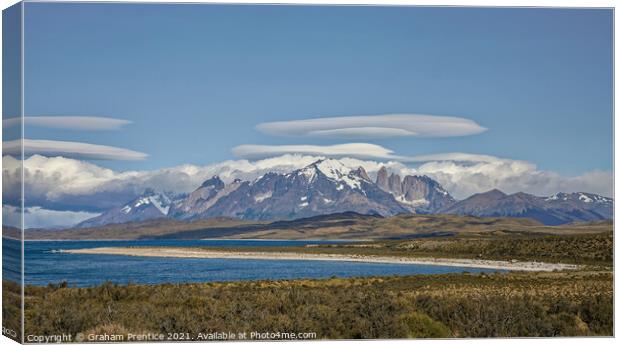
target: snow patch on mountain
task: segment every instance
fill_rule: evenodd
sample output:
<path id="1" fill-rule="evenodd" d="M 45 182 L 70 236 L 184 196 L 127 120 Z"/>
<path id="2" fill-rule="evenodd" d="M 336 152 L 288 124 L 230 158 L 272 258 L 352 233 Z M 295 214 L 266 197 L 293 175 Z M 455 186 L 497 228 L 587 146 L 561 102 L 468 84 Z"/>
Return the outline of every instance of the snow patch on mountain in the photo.
<path id="1" fill-rule="evenodd" d="M 167 215 L 169 211 L 170 207 L 171 200 L 166 196 L 165 195 L 157 194 L 158 195 L 153 195 L 148 197 L 148 199 L 162 214 Z"/>
<path id="2" fill-rule="evenodd" d="M 423 199 L 407 200 L 404 195 L 398 195 L 400 196 L 395 196 L 395 198 L 398 202 L 415 207 L 419 207 L 428 205 L 430 203 L 427 199 Z"/>
<path id="3" fill-rule="evenodd" d="M 594 200 L 586 195 L 582 194 L 579 195 L 579 200 L 580 200 L 587 203 L 592 203 Z"/>
<path id="4" fill-rule="evenodd" d="M 257 195 L 254 197 L 254 201 L 258 203 L 259 203 L 267 199 L 272 197 L 272 193 L 270 190 L 269 192 L 262 194 Z"/>
<path id="5" fill-rule="evenodd" d="M 315 163 L 316 168 L 328 178 L 334 181 L 342 182 L 348 186 L 353 189 L 361 189 L 361 181 L 364 180 L 360 177 L 352 174 L 353 170 L 337 160 L 331 159 L 325 159 Z"/>
<path id="6" fill-rule="evenodd" d="M 546 201 L 579 201 L 585 203 L 609 204 L 613 204 L 613 199 L 594 194 L 581 192 L 573 193 L 565 193 L 561 192 L 545 198 Z"/>
<path id="7" fill-rule="evenodd" d="M 141 197 L 136 200 L 132 203 L 126 205 L 120 210 L 126 214 L 129 214 L 132 210 L 148 205 L 152 205 L 157 208 L 159 212 L 163 215 L 167 215 L 170 208 L 171 200 L 167 196 L 160 194 L 155 194 Z"/>

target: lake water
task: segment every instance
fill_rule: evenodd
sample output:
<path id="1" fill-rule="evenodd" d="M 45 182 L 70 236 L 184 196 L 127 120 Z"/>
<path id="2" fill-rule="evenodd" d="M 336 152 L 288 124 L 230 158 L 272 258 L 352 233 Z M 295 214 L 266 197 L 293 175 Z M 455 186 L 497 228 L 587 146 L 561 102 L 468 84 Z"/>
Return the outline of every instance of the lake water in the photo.
<path id="1" fill-rule="evenodd" d="M 116 255 L 70 254 L 58 252 L 58 250 L 96 247 L 153 246 L 233 247 L 246 246 L 303 246 L 307 244 L 333 243 L 337 241 L 291 241 L 211 240 L 145 240 L 143 241 L 26 241 L 25 246 L 25 284 L 44 285 L 66 281 L 72 286 L 93 286 L 108 281 L 123 284 L 131 283 L 146 284 L 276 279 L 347 277 L 453 273 L 466 271 L 471 272 L 493 272 L 497 270 L 425 265 L 296 260 L 207 259 L 135 257 Z M 20 252 L 20 242 L 3 237 L 3 279 L 20 281 L 19 264 L 14 257 Z"/>

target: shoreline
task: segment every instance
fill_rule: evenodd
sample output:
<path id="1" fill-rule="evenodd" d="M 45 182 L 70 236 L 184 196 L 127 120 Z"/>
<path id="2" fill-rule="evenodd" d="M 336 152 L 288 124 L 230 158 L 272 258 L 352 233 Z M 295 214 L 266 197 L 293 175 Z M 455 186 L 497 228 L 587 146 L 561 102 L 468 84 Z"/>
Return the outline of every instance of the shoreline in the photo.
<path id="1" fill-rule="evenodd" d="M 166 239 L 163 241 L 200 241 L 204 242 L 215 241 L 241 241 L 264 242 L 269 241 L 276 242 L 274 241 L 287 242 L 324 242 L 347 243 L 370 242 L 374 240 L 360 239 L 329 239 L 319 238 L 297 239 L 276 238 L 254 239 L 238 238 L 224 237 L 222 238 L 208 238 L 186 239 Z M 132 241 L 138 242 L 155 241 L 159 241 L 162 239 L 133 239 L 112 238 L 108 239 L 24 239 L 23 242 L 95 242 L 118 241 L 116 242 L 125 241 L 125 242 Z M 9 236 L 3 235 L 2 238 L 18 241 L 23 241 L 19 238 L 14 238 Z"/>
<path id="2" fill-rule="evenodd" d="M 296 260 L 327 261 L 341 261 L 394 264 L 432 265 L 443 266 L 473 268 L 493 269 L 513 271 L 539 271 L 548 272 L 556 270 L 570 270 L 579 269 L 578 265 L 555 263 L 488 260 L 469 259 L 433 258 L 417 258 L 386 256 L 372 256 L 364 255 L 288 253 L 220 251 L 198 250 L 189 248 L 117 247 L 100 247 L 91 248 L 60 250 L 59 253 L 78 254 L 94 254 L 148 257 L 202 258 L 207 259 L 240 259 L 263 260 Z"/>

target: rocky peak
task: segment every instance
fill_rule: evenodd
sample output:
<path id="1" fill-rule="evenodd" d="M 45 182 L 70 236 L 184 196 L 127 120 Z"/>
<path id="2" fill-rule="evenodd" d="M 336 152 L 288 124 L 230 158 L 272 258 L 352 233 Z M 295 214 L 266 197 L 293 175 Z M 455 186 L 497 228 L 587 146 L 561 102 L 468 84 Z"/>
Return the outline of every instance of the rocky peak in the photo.
<path id="1" fill-rule="evenodd" d="M 371 179 L 364 168 L 361 166 L 356 169 L 357 170 L 352 171 L 353 174 L 363 179 L 368 181 L 372 181 Z"/>
<path id="2" fill-rule="evenodd" d="M 500 199 L 505 197 L 508 195 L 497 189 L 492 189 L 492 190 L 482 193 L 476 194 L 473 196 L 486 197 L 484 198 L 495 199 Z"/>
<path id="3" fill-rule="evenodd" d="M 401 179 L 399 175 L 392 173 L 389 178 L 388 181 L 388 185 L 389 191 L 390 191 L 397 194 L 398 195 L 403 194 L 403 191 Z"/>
<path id="4" fill-rule="evenodd" d="M 392 194 L 400 203 L 417 212 L 430 212 L 456 202 L 442 187 L 439 183 L 427 176 L 422 176 L 406 175 L 403 179 L 397 174 L 392 173 L 388 176 L 387 168 L 383 167 L 378 171 L 377 178 L 377 186 L 382 189 Z"/>
<path id="5" fill-rule="evenodd" d="M 377 174 L 376 185 L 377 183 L 378 187 L 384 190 L 388 191 L 390 190 L 388 178 L 388 172 L 386 167 L 382 166 L 379 170 Z"/>
<path id="6" fill-rule="evenodd" d="M 216 175 L 214 175 L 214 176 L 207 180 L 202 183 L 201 188 L 205 188 L 212 187 L 216 189 L 220 189 L 224 188 L 225 185 L 223 181 Z"/>
<path id="7" fill-rule="evenodd" d="M 335 159 L 323 159 L 311 164 L 323 173 L 328 176 L 336 174 L 339 175 L 346 175 L 352 170 L 349 168 L 340 161 Z"/>

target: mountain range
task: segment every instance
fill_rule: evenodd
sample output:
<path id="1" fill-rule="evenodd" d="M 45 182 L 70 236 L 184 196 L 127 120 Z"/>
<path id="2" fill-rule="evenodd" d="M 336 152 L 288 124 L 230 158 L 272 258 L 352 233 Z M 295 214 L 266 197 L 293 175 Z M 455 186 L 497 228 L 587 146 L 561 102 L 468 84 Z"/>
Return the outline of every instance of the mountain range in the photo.
<path id="1" fill-rule="evenodd" d="M 96 217 L 80 223 L 77 227 L 92 227 L 110 224 L 142 221 L 150 219 L 167 218 L 182 220 L 196 220 L 220 217 L 247 220 L 284 220 L 304 218 L 336 213 L 351 212 L 387 217 L 405 213 L 424 214 L 450 214 L 492 217 L 515 217 L 532 218 L 544 224 L 555 225 L 579 221 L 593 221 L 613 218 L 613 199 L 587 193 L 559 193 L 550 197 L 540 197 L 524 193 L 506 194 L 498 190 L 477 194 L 458 202 L 436 181 L 426 176 L 407 175 L 402 178 L 382 167 L 373 181 L 362 167 L 352 169 L 336 159 L 327 159 L 317 161 L 305 167 L 286 174 L 271 172 L 251 181 L 235 180 L 226 185 L 218 176 L 213 176 L 188 195 L 176 196 L 147 190 L 144 194 L 124 205 L 111 209 Z"/>
<path id="2" fill-rule="evenodd" d="M 546 225 L 559 225 L 574 222 L 613 219 L 613 199 L 590 193 L 558 193 L 549 197 L 540 197 L 521 192 L 508 195 L 495 189 L 490 191 L 473 195 L 466 199 L 439 210 L 437 213 L 465 215 L 484 217 L 519 217 L 535 219 Z"/>

